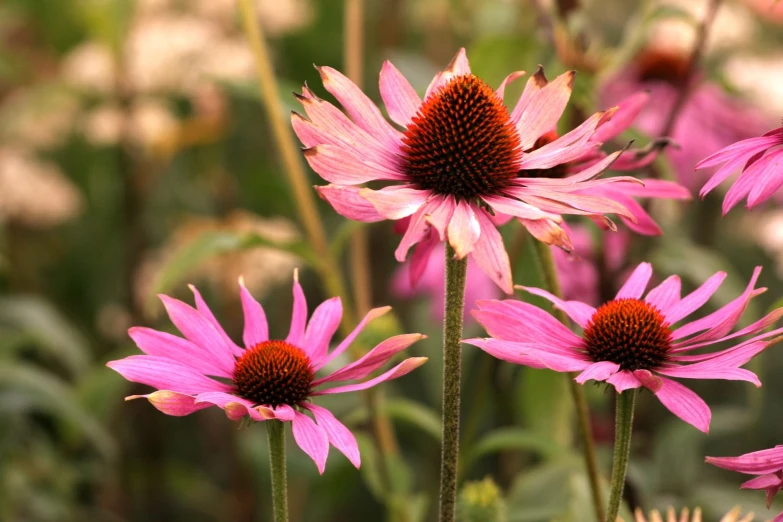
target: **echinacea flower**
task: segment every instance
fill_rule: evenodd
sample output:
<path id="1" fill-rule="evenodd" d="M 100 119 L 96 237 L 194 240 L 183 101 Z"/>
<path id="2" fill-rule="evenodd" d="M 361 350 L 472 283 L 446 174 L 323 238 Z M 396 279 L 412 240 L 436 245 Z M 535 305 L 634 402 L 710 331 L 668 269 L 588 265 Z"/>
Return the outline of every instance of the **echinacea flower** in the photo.
<path id="1" fill-rule="evenodd" d="M 620 154 L 619 150 L 566 179 L 536 177 L 537 172 L 573 161 L 601 145 L 592 135 L 614 115 L 616 108 L 594 114 L 575 129 L 535 149 L 536 141 L 554 129 L 570 98 L 575 72 L 567 72 L 549 82 L 540 68 L 529 80 L 517 104 L 510 112 L 503 103 L 504 87 L 524 73 L 511 73 L 495 91 L 471 72 L 464 48 L 443 71 L 436 75 L 422 100 L 404 76 L 387 60 L 380 73 L 380 91 L 390 118 L 405 130 L 400 131 L 385 120 L 377 106 L 345 76 L 330 67 L 318 67 L 324 86 L 342 105 L 348 115 L 315 95 L 306 85 L 298 97 L 308 117 L 293 113 L 292 126 L 306 148 L 304 154 L 311 167 L 331 185 L 318 187 L 318 193 L 346 218 L 368 222 L 411 217 L 395 256 L 403 262 L 410 248 L 435 236 L 439 242 L 449 241 L 459 259 L 469 256 L 504 292 L 512 292 L 511 272 L 507 253 L 492 218 L 494 213 L 516 217 L 538 240 L 568 248 L 570 244 L 560 225 L 563 214 L 585 215 L 598 221 L 609 222 L 606 213 L 635 218 L 624 206 L 607 197 L 587 193 L 589 188 L 617 182 L 638 183 L 629 177 L 595 180 Z M 359 186 L 370 181 L 389 182 L 389 186 L 375 190 Z"/>
<path id="2" fill-rule="evenodd" d="M 564 301 L 541 289 L 521 287 L 528 292 L 547 299 L 564 312 L 583 329 L 582 335 L 577 335 L 545 311 L 528 303 L 515 300 L 481 300 L 473 314 L 493 338 L 465 340 L 494 356 L 512 363 L 564 372 L 582 372 L 575 378 L 578 383 L 594 380 L 608 382 L 620 393 L 626 390 L 644 387 L 652 391 L 665 407 L 686 422 L 704 432 L 708 432 L 711 415 L 709 407 L 697 394 L 670 378 L 744 380 L 761 386 L 755 373 L 739 368 L 770 344 L 765 339 L 780 331 L 762 332 L 783 315 L 783 308 L 775 310 L 763 318 L 738 331 L 731 333 L 751 299 L 767 289 L 754 288 L 762 268 L 757 267 L 745 291 L 733 301 L 705 317 L 674 327 L 682 320 L 705 304 L 726 277 L 726 273 L 718 272 L 692 293 L 681 298 L 681 282 L 677 275 L 669 277 L 642 297 L 652 275 L 652 266 L 643 262 L 634 271 L 612 300 L 597 308 L 578 301 Z M 754 337 L 723 350 L 692 355 L 687 352 L 748 335 Z"/>
<path id="3" fill-rule="evenodd" d="M 289 333 L 285 339 L 271 339 L 264 310 L 240 282 L 240 294 L 245 320 L 243 339 L 245 348 L 237 346 L 224 331 L 194 286 L 190 287 L 195 296 L 196 308 L 165 295 L 160 297 L 172 321 L 185 338 L 143 327 L 132 327 L 128 333 L 145 355 L 134 355 L 106 364 L 128 380 L 151 386 L 159 390 L 148 394 L 130 396 L 125 399 L 146 398 L 159 410 L 168 415 L 183 416 L 213 405 L 222 408 L 230 419 L 237 420 L 248 417 L 254 421 L 277 420 L 292 423 L 294 439 L 301 449 L 314 460 L 321 474 L 324 470 L 330 444 L 339 450 L 358 468 L 361 463 L 356 437 L 328 410 L 309 401 L 312 397 L 363 390 L 408 373 L 428 360 L 423 357 L 408 358 L 383 374 L 360 383 L 323 388 L 326 384 L 362 379 L 385 364 L 391 357 L 425 336 L 418 334 L 397 335 L 381 342 L 364 356 L 324 377 L 316 378 L 316 372 L 340 356 L 369 322 L 389 311 L 390 307 L 377 308 L 370 311 L 353 331 L 330 353 L 329 344 L 341 321 L 342 305 L 339 297 L 329 299 L 316 308 L 308 322 L 305 296 L 298 282 L 293 285 L 294 305 Z M 308 411 L 314 416 L 315 422 L 303 412 Z"/>
<path id="4" fill-rule="evenodd" d="M 700 196 L 703 197 L 734 173 L 740 170 L 740 175 L 726 194 L 723 204 L 724 215 L 743 199 L 747 198 L 747 208 L 751 209 L 770 198 L 783 184 L 783 149 L 777 147 L 783 144 L 783 127 L 771 131 L 760 137 L 743 140 L 731 145 L 702 160 L 695 167 L 699 169 L 723 165 L 700 190 Z"/>
<path id="5" fill-rule="evenodd" d="M 706 462 L 721 468 L 751 475 L 758 475 L 757 477 L 745 482 L 741 485 L 741 489 L 750 489 L 765 490 L 767 508 L 769 508 L 775 495 L 783 488 L 783 445 L 778 445 L 773 448 L 749 453 L 736 457 L 706 457 Z M 783 522 L 783 511 L 774 518 L 773 522 Z"/>

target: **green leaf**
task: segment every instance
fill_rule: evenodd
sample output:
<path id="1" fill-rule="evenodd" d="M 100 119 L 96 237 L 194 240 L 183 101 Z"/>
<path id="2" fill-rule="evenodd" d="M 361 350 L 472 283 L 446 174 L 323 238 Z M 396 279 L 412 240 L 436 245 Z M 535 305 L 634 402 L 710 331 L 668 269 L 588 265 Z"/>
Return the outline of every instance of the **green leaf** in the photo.
<path id="1" fill-rule="evenodd" d="M 558 459 L 569 454 L 567 450 L 555 442 L 550 438 L 527 429 L 515 427 L 506 427 L 493 430 L 477 442 L 475 446 L 470 449 L 463 460 L 463 466 L 466 471 L 483 456 L 507 450 L 531 451 L 540 455 L 547 459 Z"/>

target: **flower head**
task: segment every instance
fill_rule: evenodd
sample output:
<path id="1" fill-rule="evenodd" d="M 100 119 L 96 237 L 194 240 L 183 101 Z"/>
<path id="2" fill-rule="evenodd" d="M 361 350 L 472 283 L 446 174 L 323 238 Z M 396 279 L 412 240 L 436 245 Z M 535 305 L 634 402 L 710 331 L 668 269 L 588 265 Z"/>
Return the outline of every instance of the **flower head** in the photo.
<path id="1" fill-rule="evenodd" d="M 747 206 L 749 210 L 774 195 L 783 184 L 783 148 L 776 148 L 783 143 L 783 126 L 767 133 L 760 137 L 746 139 L 730 145 L 699 162 L 695 168 L 700 169 L 722 165 L 701 189 L 699 196 L 703 197 L 734 173 L 739 170 L 740 174 L 736 181 L 726 194 L 723 204 L 724 215 L 743 199 L 747 198 Z"/>
<path id="2" fill-rule="evenodd" d="M 757 267 L 744 293 L 728 304 L 703 318 L 674 326 L 698 309 L 715 293 L 726 276 L 723 272 L 716 273 L 694 292 L 681 298 L 680 278 L 673 275 L 642 297 L 652 275 L 651 264 L 641 263 L 612 300 L 597 308 L 578 301 L 564 301 L 541 289 L 522 288 L 530 293 L 547 299 L 564 312 L 584 330 L 581 336 L 574 333 L 548 313 L 530 304 L 514 300 L 498 301 L 494 300 L 480 301 L 474 315 L 493 338 L 465 340 L 500 359 L 519 364 L 565 372 L 581 372 L 575 379 L 580 383 L 592 380 L 608 382 L 620 393 L 624 390 L 645 387 L 654 393 L 666 408 L 686 422 L 705 432 L 709 429 L 711 413 L 705 402 L 693 392 L 669 378 L 745 380 L 761 386 L 756 374 L 740 367 L 770 344 L 766 339 L 781 331 L 762 332 L 783 315 L 783 308 L 774 311 L 749 326 L 731 333 L 751 299 L 767 289 L 754 287 L 762 269 Z M 687 352 L 748 335 L 754 336 L 725 350 L 692 355 Z"/>
<path id="3" fill-rule="evenodd" d="M 363 382 L 324 389 L 322 385 L 365 378 L 396 354 L 425 336 L 418 334 L 398 335 L 383 341 L 361 358 L 324 377 L 316 378 L 316 372 L 340 356 L 369 322 L 389 311 L 389 307 L 377 308 L 370 311 L 351 334 L 329 353 L 329 344 L 341 321 L 342 307 L 339 296 L 318 305 L 308 323 L 306 299 L 298 282 L 293 282 L 294 304 L 289 335 L 283 340 L 271 340 L 264 310 L 240 282 L 240 293 L 245 319 L 243 339 L 245 347 L 237 346 L 223 330 L 195 287 L 191 286 L 196 302 L 196 308 L 164 295 L 160 296 L 171 319 L 185 338 L 143 327 L 132 327 L 128 333 L 145 355 L 135 355 L 106 364 L 128 380 L 151 386 L 159 390 L 149 394 L 129 396 L 125 399 L 147 398 L 158 410 L 169 415 L 183 416 L 213 405 L 224 409 L 229 419 L 238 420 L 247 416 L 254 421 L 277 420 L 292 423 L 295 442 L 316 462 L 319 472 L 323 473 L 330 444 L 343 453 L 357 468 L 361 464 L 356 438 L 328 410 L 309 401 L 311 397 L 367 389 L 381 382 L 405 375 L 426 361 L 424 357 L 409 358 L 379 376 Z M 303 412 L 312 412 L 315 422 Z"/>
<path id="4" fill-rule="evenodd" d="M 394 128 L 364 93 L 339 72 L 329 67 L 318 67 L 325 88 L 338 99 L 346 113 L 318 97 L 305 85 L 299 98 L 308 117 L 293 113 L 292 126 L 306 148 L 304 154 L 311 167 L 331 184 L 317 190 L 344 217 L 367 222 L 411 217 L 395 256 L 403 262 L 410 248 L 421 242 L 448 241 L 460 259 L 470 255 L 478 265 L 503 291 L 512 292 L 511 272 L 508 257 L 495 226 L 495 215 L 516 217 L 537 239 L 569 249 L 570 241 L 560 226 L 563 214 L 583 215 L 611 225 L 605 214 L 615 214 L 634 220 L 633 213 L 610 198 L 587 190 L 610 183 L 637 183 L 633 178 L 617 177 L 606 180 L 595 180 L 619 155 L 619 151 L 604 157 L 567 179 L 541 173 L 580 158 L 601 145 L 592 138 L 596 130 L 609 121 L 617 108 L 597 113 L 573 130 L 545 143 L 540 140 L 554 129 L 570 98 L 575 73 L 571 70 L 548 82 L 541 68 L 529 80 L 518 102 L 510 112 L 503 103 L 504 87 L 524 73 L 511 73 L 495 91 L 471 72 L 464 48 L 428 87 L 423 101 L 403 75 L 387 61 L 380 72 L 380 91 L 391 119 L 405 130 Z M 376 190 L 358 186 L 369 181 L 389 182 L 389 186 Z"/>
<path id="5" fill-rule="evenodd" d="M 741 485 L 741 489 L 752 489 L 765 490 L 766 494 L 767 508 L 769 508 L 774 497 L 783 487 L 783 445 L 778 445 L 773 448 L 749 453 L 736 457 L 706 457 L 706 462 L 721 468 L 751 475 L 758 475 L 757 477 L 745 482 Z M 783 522 L 783 511 L 775 517 L 773 522 Z"/>

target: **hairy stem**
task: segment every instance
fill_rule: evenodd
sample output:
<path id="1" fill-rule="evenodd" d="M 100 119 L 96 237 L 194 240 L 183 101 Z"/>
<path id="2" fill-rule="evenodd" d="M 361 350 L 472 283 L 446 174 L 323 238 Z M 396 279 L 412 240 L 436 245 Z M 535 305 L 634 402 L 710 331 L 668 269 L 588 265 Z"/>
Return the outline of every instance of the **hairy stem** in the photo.
<path id="1" fill-rule="evenodd" d="M 268 420 L 266 424 L 269 448 L 272 492 L 272 502 L 273 506 L 274 522 L 288 522 L 287 484 L 286 471 L 285 436 L 284 423 L 277 420 Z"/>
<path id="2" fill-rule="evenodd" d="M 457 259 L 454 249 L 446 243 L 446 292 L 444 325 L 442 422 L 443 436 L 441 459 L 439 518 L 441 522 L 453 522 L 455 518 L 458 468 L 461 382 L 461 340 L 462 336 L 467 263 L 467 258 Z"/>
<path id="3" fill-rule="evenodd" d="M 569 389 L 575 405 L 580 436 L 582 444 L 582 449 L 591 490 L 594 510 L 596 517 L 599 521 L 604 519 L 603 498 L 595 446 L 592 436 L 588 406 L 583 387 L 574 381 L 576 375 L 571 372 L 566 374 Z M 549 245 L 539 241 L 534 241 L 536 252 L 547 289 L 556 296 L 562 298 L 562 294 L 552 253 Z M 570 322 L 568 317 L 563 310 L 555 309 L 555 315 L 562 323 L 568 326 Z"/>
<path id="4" fill-rule="evenodd" d="M 606 522 L 614 522 L 617 517 L 623 493 L 629 460 L 636 390 L 631 389 L 617 395 L 616 406 L 616 416 L 615 441 L 610 496 Z"/>

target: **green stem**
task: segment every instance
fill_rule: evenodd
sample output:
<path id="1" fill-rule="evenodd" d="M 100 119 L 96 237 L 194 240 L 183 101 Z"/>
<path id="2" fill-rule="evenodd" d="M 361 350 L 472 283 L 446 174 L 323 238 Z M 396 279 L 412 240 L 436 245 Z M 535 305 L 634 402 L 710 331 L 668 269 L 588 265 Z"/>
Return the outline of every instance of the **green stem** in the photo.
<path id="1" fill-rule="evenodd" d="M 630 453 L 632 429 L 636 392 L 633 388 L 617 395 L 616 408 L 615 442 L 609 504 L 606 522 L 612 522 L 616 520 L 622 499 L 628 465 Z"/>
<path id="2" fill-rule="evenodd" d="M 467 258 L 457 259 L 454 249 L 446 243 L 446 293 L 444 327 L 444 350 L 442 420 L 443 438 L 441 460 L 439 522 L 453 522 L 455 518 L 457 487 L 459 442 L 461 369 L 461 340 L 462 336 L 467 263 Z"/>
<path id="3" fill-rule="evenodd" d="M 272 493 L 274 522 L 288 522 L 287 486 L 286 471 L 285 438 L 285 432 L 283 422 L 276 420 L 270 420 L 266 422 L 269 447 Z"/>
<path id="4" fill-rule="evenodd" d="M 590 423 L 589 410 L 583 386 L 575 382 L 576 373 L 570 372 L 566 374 L 569 390 L 574 402 L 585 464 L 591 489 L 593 504 L 596 520 L 600 521 L 604 519 L 603 499 L 598 462 Z M 559 282 L 553 256 L 549 245 L 539 241 L 534 241 L 536 253 L 544 278 L 545 284 L 550 292 L 556 296 L 562 298 L 562 292 Z M 555 315 L 562 323 L 568 326 L 570 322 L 566 312 L 556 308 Z"/>

